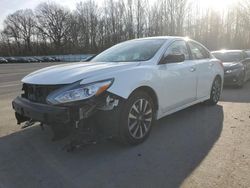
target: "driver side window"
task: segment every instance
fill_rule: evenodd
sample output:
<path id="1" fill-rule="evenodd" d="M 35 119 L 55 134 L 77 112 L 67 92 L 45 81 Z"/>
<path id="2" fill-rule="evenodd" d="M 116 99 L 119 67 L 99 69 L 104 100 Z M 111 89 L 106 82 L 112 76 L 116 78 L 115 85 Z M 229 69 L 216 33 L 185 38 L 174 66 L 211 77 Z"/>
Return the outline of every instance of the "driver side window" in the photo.
<path id="1" fill-rule="evenodd" d="M 189 59 L 189 54 L 186 43 L 185 41 L 176 41 L 172 43 L 168 48 L 166 53 L 165 54 L 165 55 L 172 54 L 184 54 L 185 58 L 185 60 L 189 60 L 190 58 Z"/>

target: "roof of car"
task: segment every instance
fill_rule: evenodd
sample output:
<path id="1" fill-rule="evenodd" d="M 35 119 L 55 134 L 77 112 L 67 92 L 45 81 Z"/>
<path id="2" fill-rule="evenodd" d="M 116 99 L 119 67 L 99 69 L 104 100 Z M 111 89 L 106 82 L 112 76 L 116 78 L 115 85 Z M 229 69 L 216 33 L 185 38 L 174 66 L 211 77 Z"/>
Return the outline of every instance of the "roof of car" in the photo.
<path id="1" fill-rule="evenodd" d="M 182 39 L 186 40 L 189 38 L 187 37 L 173 36 L 157 36 L 155 37 L 147 37 L 143 38 L 133 39 L 134 40 L 140 40 L 155 39 L 165 39 L 163 40 L 172 39 Z"/>
<path id="2" fill-rule="evenodd" d="M 243 50 L 219 50 L 217 51 L 213 51 L 210 53 L 220 53 L 233 52 L 243 52 Z"/>

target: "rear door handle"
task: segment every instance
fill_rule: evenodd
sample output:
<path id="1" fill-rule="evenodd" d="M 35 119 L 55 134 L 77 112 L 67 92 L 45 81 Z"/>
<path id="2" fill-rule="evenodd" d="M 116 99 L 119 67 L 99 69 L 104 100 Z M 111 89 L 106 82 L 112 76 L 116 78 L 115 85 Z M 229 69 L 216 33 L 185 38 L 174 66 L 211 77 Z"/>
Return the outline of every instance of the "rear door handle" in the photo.
<path id="1" fill-rule="evenodd" d="M 192 72 L 196 71 L 196 68 L 195 67 L 191 67 L 190 70 L 190 72 Z"/>

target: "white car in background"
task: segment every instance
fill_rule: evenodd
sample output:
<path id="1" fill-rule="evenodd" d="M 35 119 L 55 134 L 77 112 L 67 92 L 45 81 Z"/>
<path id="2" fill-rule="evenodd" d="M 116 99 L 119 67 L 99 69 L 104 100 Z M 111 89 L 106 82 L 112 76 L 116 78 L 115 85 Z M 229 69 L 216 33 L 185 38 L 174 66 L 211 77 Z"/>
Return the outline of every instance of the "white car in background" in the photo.
<path id="1" fill-rule="evenodd" d="M 224 71 L 221 62 L 213 57 L 210 53 L 204 46 L 197 42 L 186 38 L 178 37 L 157 37 L 137 39 L 121 43 L 114 46 L 101 53 L 95 57 L 89 62 L 64 64 L 50 67 L 39 70 L 28 75 L 22 79 L 23 85 L 23 94 L 14 99 L 13 104 L 18 124 L 25 122 L 37 121 L 51 126 L 55 133 L 67 127 L 78 128 L 81 126 L 86 126 L 91 130 L 91 126 L 84 125 L 85 120 L 91 117 L 96 117 L 98 127 L 106 134 L 117 137 L 125 143 L 134 144 L 140 143 L 148 137 L 154 121 L 195 104 L 200 103 L 205 101 L 209 104 L 214 105 L 219 101 L 223 83 Z"/>

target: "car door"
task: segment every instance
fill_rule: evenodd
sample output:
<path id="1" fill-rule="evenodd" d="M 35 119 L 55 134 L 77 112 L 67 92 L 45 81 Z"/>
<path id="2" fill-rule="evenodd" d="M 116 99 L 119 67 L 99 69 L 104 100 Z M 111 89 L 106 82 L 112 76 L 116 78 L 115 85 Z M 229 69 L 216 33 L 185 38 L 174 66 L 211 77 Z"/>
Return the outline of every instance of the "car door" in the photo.
<path id="1" fill-rule="evenodd" d="M 250 58 L 248 58 L 243 62 L 245 63 L 246 75 L 246 79 L 249 80 L 250 78 Z"/>
<path id="2" fill-rule="evenodd" d="M 250 77 L 250 58 L 249 58 L 246 63 L 247 65 L 247 71 L 248 77 L 247 77 L 249 81 Z"/>
<path id="3" fill-rule="evenodd" d="M 163 113 L 170 111 L 183 106 L 192 102 L 196 100 L 196 87 L 197 81 L 196 66 L 194 61 L 190 59 L 190 55 L 185 40 L 179 40 L 172 43 L 167 49 L 165 53 L 162 58 L 163 58 L 170 54 L 185 54 L 185 61 L 181 62 L 173 63 L 162 64 L 158 65 L 158 71 L 160 78 L 161 85 L 163 92 L 164 97 L 161 101 L 163 109 Z"/>
<path id="4" fill-rule="evenodd" d="M 188 41 L 188 45 L 190 49 L 192 58 L 196 62 L 196 66 L 198 78 L 197 87 L 197 99 L 201 99 L 210 95 L 211 87 L 213 82 L 214 76 L 213 69 L 214 63 L 215 63 L 208 50 L 206 49 L 201 45 L 196 42 L 192 41 Z"/>

